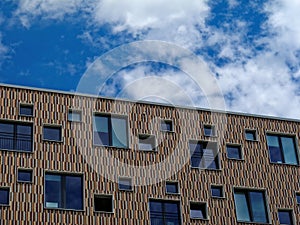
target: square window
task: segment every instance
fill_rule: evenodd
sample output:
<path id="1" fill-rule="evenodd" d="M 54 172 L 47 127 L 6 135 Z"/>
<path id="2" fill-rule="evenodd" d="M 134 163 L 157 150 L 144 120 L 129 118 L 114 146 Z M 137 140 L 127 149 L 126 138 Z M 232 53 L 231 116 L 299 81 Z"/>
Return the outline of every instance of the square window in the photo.
<path id="1" fill-rule="evenodd" d="M 293 225 L 292 212 L 292 210 L 288 210 L 282 209 L 284 210 L 278 210 L 278 216 L 280 223 L 280 224 L 287 225 Z"/>
<path id="2" fill-rule="evenodd" d="M 82 115 L 81 111 L 71 110 L 69 110 L 68 115 L 68 121 L 77 122 L 81 122 L 82 118 L 81 119 Z"/>
<path id="3" fill-rule="evenodd" d="M 161 130 L 163 131 L 172 132 L 173 130 L 173 124 L 172 120 L 162 120 L 161 123 Z"/>
<path id="4" fill-rule="evenodd" d="M 296 193 L 296 198 L 297 204 L 300 204 L 300 193 Z"/>
<path id="5" fill-rule="evenodd" d="M 0 187 L 0 205 L 3 205 L 8 206 L 9 204 L 9 188 L 4 187 Z"/>
<path id="6" fill-rule="evenodd" d="M 32 182 L 32 170 L 24 169 L 18 169 L 18 182 Z"/>
<path id="7" fill-rule="evenodd" d="M 190 205 L 190 218 L 193 219 L 207 219 L 206 204 L 206 203 L 195 202 L 191 202 Z"/>
<path id="8" fill-rule="evenodd" d="M 94 195 L 94 210 L 97 212 L 105 212 L 112 213 L 113 211 L 113 199 L 111 195 Z"/>
<path id="9" fill-rule="evenodd" d="M 215 136 L 215 126 L 211 125 L 204 125 L 204 135 L 207 136 Z"/>
<path id="10" fill-rule="evenodd" d="M 139 135 L 139 150 L 150 151 L 154 151 L 156 150 L 156 146 L 155 137 L 154 135 L 149 135 L 141 134 L 143 135 Z"/>
<path id="11" fill-rule="evenodd" d="M 245 130 L 245 134 L 246 140 L 251 141 L 255 141 L 256 139 L 256 131 L 254 130 Z"/>
<path id="12" fill-rule="evenodd" d="M 62 140 L 61 135 L 61 128 L 60 126 L 44 125 L 43 130 L 43 140 L 52 141 L 56 141 L 60 142 Z"/>
<path id="13" fill-rule="evenodd" d="M 221 186 L 212 185 L 211 188 L 211 196 L 214 197 L 220 198 L 224 197 L 223 192 L 223 187 Z"/>
<path id="14" fill-rule="evenodd" d="M 130 191 L 133 189 L 132 186 L 132 180 L 131 178 L 121 177 L 119 179 L 119 190 L 123 190 Z"/>
<path id="15" fill-rule="evenodd" d="M 33 115 L 33 105 L 27 104 L 20 104 L 19 113 L 20 116 L 28 116 L 32 117 Z"/>
<path id="16" fill-rule="evenodd" d="M 227 156 L 230 159 L 242 159 L 242 155 L 241 146 L 239 145 L 234 145 L 228 144 L 227 146 L 226 144 Z"/>
<path id="17" fill-rule="evenodd" d="M 166 193 L 171 194 L 178 194 L 179 192 L 178 186 L 178 182 L 168 181 L 166 181 Z"/>

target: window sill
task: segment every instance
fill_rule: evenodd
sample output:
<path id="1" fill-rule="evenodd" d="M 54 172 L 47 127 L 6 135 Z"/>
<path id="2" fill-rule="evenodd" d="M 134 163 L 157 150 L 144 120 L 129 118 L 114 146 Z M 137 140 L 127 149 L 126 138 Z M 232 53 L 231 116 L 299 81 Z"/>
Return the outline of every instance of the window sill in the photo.
<path id="1" fill-rule="evenodd" d="M 167 130 L 159 130 L 164 133 L 175 134 L 175 131 Z"/>
<path id="2" fill-rule="evenodd" d="M 62 144 L 63 142 L 63 140 L 56 140 L 46 139 L 41 140 L 44 142 L 49 142 Z"/>
<path id="3" fill-rule="evenodd" d="M 243 162 L 246 160 L 244 159 L 233 158 L 227 157 L 227 159 L 231 161 L 236 161 Z"/>
<path id="4" fill-rule="evenodd" d="M 299 164 L 291 164 L 285 163 L 271 162 L 270 160 L 270 164 L 273 165 L 287 166 L 298 167 L 300 166 Z"/>
<path id="5" fill-rule="evenodd" d="M 263 222 L 259 222 L 245 221 L 237 221 L 237 223 L 245 224 L 243 223 L 250 224 L 263 224 L 267 225 L 268 224 L 272 224 L 268 222 L 267 223 Z"/>
<path id="6" fill-rule="evenodd" d="M 94 211 L 94 213 L 99 214 L 106 214 L 113 215 L 114 213 L 115 212 L 101 211 Z"/>
<path id="7" fill-rule="evenodd" d="M 128 146 L 124 147 L 113 146 L 105 145 L 98 145 L 93 143 L 93 147 L 104 148 L 115 149 L 126 150 L 130 150 L 130 148 Z"/>
<path id="8" fill-rule="evenodd" d="M 180 195 L 179 191 L 178 193 L 166 192 L 166 195 L 170 195 L 179 196 Z"/>
<path id="9" fill-rule="evenodd" d="M 33 151 L 19 150 L 5 149 L 0 149 L 0 151 L 14 152 L 19 153 L 26 153 L 33 154 Z"/>
<path id="10" fill-rule="evenodd" d="M 9 207 L 11 205 L 7 204 L 0 204 L 0 207 Z"/>
<path id="11" fill-rule="evenodd" d="M 80 212 L 85 212 L 85 210 L 81 209 L 72 209 L 58 208 L 44 207 L 45 210 L 50 210 L 57 211 L 55 210 L 60 211 L 65 211 Z"/>
<path id="12" fill-rule="evenodd" d="M 20 117 L 35 118 L 33 117 L 35 116 L 31 115 L 19 114 Z"/>
<path id="13" fill-rule="evenodd" d="M 257 140 L 245 139 L 247 142 L 251 142 L 258 143 L 260 141 Z"/>
<path id="14" fill-rule="evenodd" d="M 153 150 L 143 149 L 137 149 L 137 151 L 142 152 L 147 152 L 158 153 L 157 149 Z"/>
<path id="15" fill-rule="evenodd" d="M 33 182 L 31 181 L 25 181 L 17 180 L 17 183 L 22 184 L 33 184 Z"/>
<path id="16" fill-rule="evenodd" d="M 221 200 L 225 200 L 226 198 L 225 197 L 211 196 L 212 199 Z"/>
<path id="17" fill-rule="evenodd" d="M 206 168 L 195 167 L 191 166 L 191 169 L 196 170 L 196 169 L 199 170 L 211 171 L 215 171 L 219 172 L 223 170 L 222 169 L 218 169 Z"/>
<path id="18" fill-rule="evenodd" d="M 121 192 L 127 192 L 131 193 L 135 190 L 131 189 L 117 189 Z"/>
<path id="19" fill-rule="evenodd" d="M 205 221 L 209 221 L 209 219 L 207 218 L 191 218 L 189 219 L 197 221 L 200 220 Z"/>

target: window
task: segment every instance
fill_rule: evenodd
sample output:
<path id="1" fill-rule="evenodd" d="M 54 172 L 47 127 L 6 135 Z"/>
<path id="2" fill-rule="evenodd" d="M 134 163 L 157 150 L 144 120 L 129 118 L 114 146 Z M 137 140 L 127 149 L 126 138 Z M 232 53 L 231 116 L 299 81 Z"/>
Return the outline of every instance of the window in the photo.
<path id="1" fill-rule="evenodd" d="M 278 216 L 280 224 L 287 225 L 293 225 L 292 210 L 282 209 L 284 210 L 279 209 L 281 210 L 278 210 Z"/>
<path id="2" fill-rule="evenodd" d="M 290 136 L 279 135 L 267 134 L 267 140 L 271 161 L 271 162 L 276 163 L 282 163 L 287 164 L 298 165 L 298 157 L 295 142 L 295 138 Z"/>
<path id="3" fill-rule="evenodd" d="M 214 197 L 219 198 L 223 198 L 224 196 L 223 191 L 223 187 L 221 186 L 216 185 L 212 185 L 211 188 L 211 196 Z"/>
<path id="4" fill-rule="evenodd" d="M 18 182 L 32 182 L 32 170 L 24 169 L 18 169 L 18 179 L 17 177 Z"/>
<path id="5" fill-rule="evenodd" d="M 180 216 L 180 209 L 179 202 L 175 201 L 159 200 L 150 200 L 150 215 L 151 225 L 181 225 Z"/>
<path id="6" fill-rule="evenodd" d="M 218 154 L 217 143 L 213 142 L 209 142 L 199 141 L 198 142 L 190 141 L 189 145 L 190 145 L 191 166 L 195 168 L 212 169 L 219 169 L 219 163 Z"/>
<path id="7" fill-rule="evenodd" d="M 112 213 L 113 211 L 113 199 L 111 195 L 94 195 L 94 210 L 97 212 L 103 212 Z"/>
<path id="8" fill-rule="evenodd" d="M 143 135 L 139 135 L 139 150 L 151 151 L 155 151 L 156 149 L 155 136 L 153 135 L 149 135 L 141 134 Z"/>
<path id="9" fill-rule="evenodd" d="M 173 130 L 173 125 L 172 120 L 162 120 L 161 123 L 161 130 L 164 131 L 172 132 Z"/>
<path id="10" fill-rule="evenodd" d="M 121 177 L 119 179 L 119 190 L 124 190 L 131 191 L 133 189 L 132 186 L 132 180 L 131 178 Z"/>
<path id="11" fill-rule="evenodd" d="M 206 204 L 207 203 L 195 202 L 191 202 L 190 205 L 190 218 L 193 219 L 207 219 Z"/>
<path id="12" fill-rule="evenodd" d="M 246 140 L 250 141 L 254 141 L 257 140 L 256 137 L 256 131 L 254 130 L 245 130 L 245 136 Z"/>
<path id="13" fill-rule="evenodd" d="M 243 222 L 251 222 L 264 223 L 268 223 L 267 211 L 264 192 L 262 191 L 253 190 L 235 189 L 234 191 L 235 209 L 236 207 L 237 220 Z"/>
<path id="14" fill-rule="evenodd" d="M 166 193 L 171 194 L 178 194 L 179 192 L 178 186 L 178 182 L 170 181 L 166 181 Z"/>
<path id="15" fill-rule="evenodd" d="M 3 149 L 8 150 L 25 151 L 30 152 L 32 151 L 33 139 L 33 128 L 32 124 L 21 123 L 5 122 L 1 121 L 3 122 L 0 122 L 0 148 Z"/>
<path id="16" fill-rule="evenodd" d="M 33 116 L 33 105 L 27 104 L 20 104 L 19 113 L 20 116 Z"/>
<path id="17" fill-rule="evenodd" d="M 45 178 L 45 208 L 59 208 L 64 209 L 83 210 L 83 183 L 81 175 L 68 175 L 53 173 L 46 173 Z"/>
<path id="18" fill-rule="evenodd" d="M 60 142 L 62 140 L 61 135 L 61 128 L 60 126 L 44 125 L 43 130 L 43 140 L 52 141 L 56 141 Z"/>
<path id="19" fill-rule="evenodd" d="M 81 118 L 82 114 L 81 111 L 69 110 L 68 115 L 68 121 L 77 122 L 81 122 Z"/>
<path id="20" fill-rule="evenodd" d="M 115 147 L 126 148 L 128 147 L 127 120 L 126 118 L 118 116 L 104 115 L 94 115 L 94 124 L 93 128 L 94 134 L 94 145 L 99 145 L 110 146 Z"/>
<path id="21" fill-rule="evenodd" d="M 227 146 L 226 144 L 227 156 L 230 159 L 242 159 L 242 153 L 241 146 L 239 145 L 234 145 L 228 144 Z"/>
<path id="22" fill-rule="evenodd" d="M 297 204 L 300 204 L 300 193 L 296 193 L 296 198 Z"/>
<path id="23" fill-rule="evenodd" d="M 207 136 L 215 136 L 215 126 L 211 125 L 204 125 L 204 135 Z"/>
<path id="24" fill-rule="evenodd" d="M 3 205 L 8 206 L 9 204 L 9 188 L 4 187 L 0 187 L 0 205 Z"/>

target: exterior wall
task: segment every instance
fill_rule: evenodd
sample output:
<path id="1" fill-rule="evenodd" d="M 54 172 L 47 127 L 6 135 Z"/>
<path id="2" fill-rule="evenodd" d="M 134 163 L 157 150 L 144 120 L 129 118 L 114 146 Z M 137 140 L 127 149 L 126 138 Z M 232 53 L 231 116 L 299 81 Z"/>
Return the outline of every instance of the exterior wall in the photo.
<path id="1" fill-rule="evenodd" d="M 233 197 L 233 187 L 243 187 L 265 190 L 271 224 L 279 224 L 277 213 L 278 208 L 284 208 L 293 209 L 296 225 L 300 220 L 300 213 L 294 193 L 300 191 L 300 170 L 299 166 L 276 164 L 270 163 L 269 153 L 266 141 L 266 132 L 271 132 L 295 135 L 297 147 L 299 144 L 299 122 L 227 113 L 212 113 L 207 111 L 150 104 L 81 96 L 15 87 L 0 86 L 0 120 L 26 121 L 34 124 L 34 144 L 32 153 L 8 151 L 0 151 L 0 187 L 10 187 L 10 206 L 0 206 L 0 214 L 1 224 L 30 224 L 34 225 L 43 224 L 120 224 L 124 225 L 143 224 L 150 225 L 149 204 L 149 198 L 180 200 L 182 224 L 245 224 L 236 222 L 235 204 Z M 53 171 L 83 174 L 84 182 L 84 207 L 83 211 L 44 209 L 44 175 L 46 171 Z M 120 149 L 112 147 L 103 148 L 93 146 L 93 115 L 96 112 L 127 115 L 129 128 L 129 149 Z M 161 166 L 161 170 L 152 172 L 159 174 L 165 171 L 176 171 L 170 179 L 179 181 L 180 195 L 165 194 L 164 182 L 143 186 L 138 185 L 148 182 L 155 174 L 142 175 L 141 170 L 120 167 L 116 169 L 111 166 L 112 162 L 107 160 L 109 155 L 127 164 L 141 167 L 161 162 L 176 150 L 180 149 L 180 155 L 176 156 L 170 164 Z M 217 141 L 219 146 L 220 170 L 203 170 L 191 168 L 189 161 L 179 169 L 177 164 L 182 164 L 189 156 L 189 140 L 206 140 Z M 93 198 L 94 194 L 112 194 L 114 201 L 114 213 L 104 213 L 94 212 L 94 205 Z M 118 184 L 111 181 L 102 176 L 102 171 L 110 171 L 116 176 L 131 176 L 135 185 L 132 192 L 118 191 Z M 138 142 L 137 136 L 142 133 L 155 134 L 159 145 L 156 152 L 149 152 L 139 151 L 137 146 Z M 54 124 L 62 126 L 63 142 L 55 142 L 43 141 L 42 135 L 43 124 Z M 189 216 L 189 201 L 206 202 L 208 207 L 208 220 L 191 220 Z M 231 160 L 226 157 L 226 143 L 233 143 L 242 145 L 244 160 Z M 17 182 L 17 168 L 33 168 L 33 183 L 29 184 Z M 19 103 L 29 103 L 34 105 L 34 117 L 29 117 L 18 116 Z M 223 185 L 226 198 L 220 199 L 210 197 L 210 188 L 212 184 Z M 173 120 L 174 132 L 167 133 L 159 130 L 159 118 Z M 82 111 L 82 123 L 69 122 L 67 118 L 69 109 L 78 109 Z M 203 130 L 203 124 L 215 124 L 217 133 L 216 137 L 204 137 Z M 257 141 L 245 141 L 245 129 L 255 129 L 257 134 Z M 101 171 L 97 171 L 98 166 Z"/>

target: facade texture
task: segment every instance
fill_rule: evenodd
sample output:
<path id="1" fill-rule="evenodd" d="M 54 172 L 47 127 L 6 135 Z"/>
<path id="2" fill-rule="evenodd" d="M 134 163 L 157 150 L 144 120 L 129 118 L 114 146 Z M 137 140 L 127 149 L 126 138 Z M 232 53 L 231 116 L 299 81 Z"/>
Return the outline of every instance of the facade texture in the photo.
<path id="1" fill-rule="evenodd" d="M 175 107 L 141 102 L 140 103 L 67 93 L 1 85 L 0 90 L 0 173 L 0 216 L 1 224 L 36 224 L 110 224 L 133 225 L 222 224 L 230 225 L 239 224 L 300 224 L 299 194 L 300 190 L 299 146 L 300 123 L 297 121 L 250 115 L 220 112 L 211 112 L 207 110 Z M 159 170 L 146 170 L 157 163 Z M 123 165 L 118 167 L 114 163 L 114 158 Z M 58 198 L 54 192 L 55 187 L 60 194 Z M 169 163 L 162 163 L 171 155 Z M 109 131 L 113 128 L 124 130 L 120 131 Z M 168 204 L 173 209 L 168 211 Z M 8 193 L 8 199 L 4 196 Z"/>

